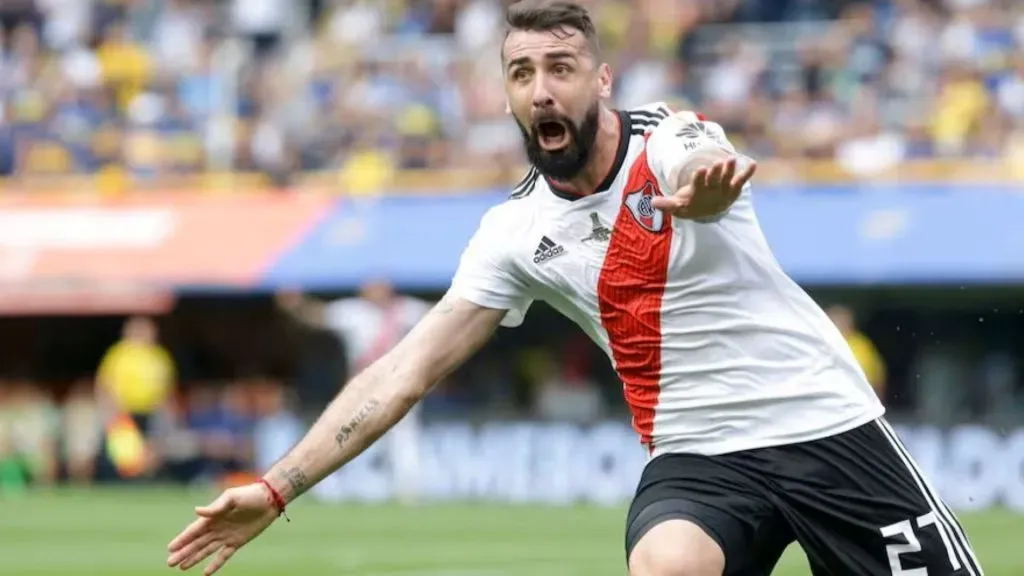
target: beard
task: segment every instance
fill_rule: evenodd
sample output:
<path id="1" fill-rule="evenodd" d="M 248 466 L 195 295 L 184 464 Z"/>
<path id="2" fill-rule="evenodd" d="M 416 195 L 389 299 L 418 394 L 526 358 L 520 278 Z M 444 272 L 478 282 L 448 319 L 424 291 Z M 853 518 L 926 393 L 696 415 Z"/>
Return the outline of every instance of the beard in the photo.
<path id="1" fill-rule="evenodd" d="M 599 105 L 596 101 L 587 112 L 579 126 L 566 116 L 555 113 L 538 115 L 532 122 L 532 130 L 528 131 L 517 117 L 516 122 L 523 136 L 527 158 L 540 174 L 555 180 L 566 181 L 578 175 L 589 161 L 597 135 L 599 116 Z M 568 133 L 568 142 L 565 147 L 557 150 L 545 150 L 540 143 L 541 125 L 550 122 L 559 123 Z"/>

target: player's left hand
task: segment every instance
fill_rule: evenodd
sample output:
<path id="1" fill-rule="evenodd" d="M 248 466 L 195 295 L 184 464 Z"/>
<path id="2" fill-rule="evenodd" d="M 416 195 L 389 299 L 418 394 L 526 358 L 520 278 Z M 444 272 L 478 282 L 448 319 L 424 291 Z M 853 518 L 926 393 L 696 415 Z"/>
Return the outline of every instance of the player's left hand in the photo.
<path id="1" fill-rule="evenodd" d="M 672 195 L 652 198 L 653 207 L 675 217 L 685 219 L 699 219 L 713 217 L 727 210 L 740 195 L 744 187 L 756 171 L 757 165 L 753 160 L 741 171 L 737 174 L 737 158 L 733 155 L 727 159 L 718 160 L 710 166 L 695 169 L 689 182 Z"/>
<path id="2" fill-rule="evenodd" d="M 216 554 L 204 571 L 205 576 L 210 576 L 221 568 L 236 551 L 265 530 L 279 516 L 278 511 L 266 488 L 259 483 L 228 489 L 208 506 L 196 507 L 195 512 L 198 518 L 182 531 L 168 546 L 168 566 L 188 570 L 210 556 Z"/>

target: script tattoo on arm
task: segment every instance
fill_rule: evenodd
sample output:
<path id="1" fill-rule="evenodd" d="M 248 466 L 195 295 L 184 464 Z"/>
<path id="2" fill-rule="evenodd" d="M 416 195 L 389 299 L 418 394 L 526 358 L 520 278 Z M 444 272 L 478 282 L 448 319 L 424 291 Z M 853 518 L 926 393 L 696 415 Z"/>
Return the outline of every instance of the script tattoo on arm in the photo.
<path id="1" fill-rule="evenodd" d="M 335 436 L 335 441 L 339 447 L 344 447 L 351 436 L 371 414 L 378 410 L 380 403 L 377 399 L 371 399 L 363 405 L 352 419 L 345 425 L 341 427 Z"/>

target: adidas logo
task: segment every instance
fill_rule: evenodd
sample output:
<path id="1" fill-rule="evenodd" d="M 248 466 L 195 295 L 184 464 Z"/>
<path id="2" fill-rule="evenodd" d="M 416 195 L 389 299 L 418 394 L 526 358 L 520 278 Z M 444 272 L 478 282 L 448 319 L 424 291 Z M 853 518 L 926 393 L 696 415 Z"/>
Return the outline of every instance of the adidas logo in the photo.
<path id="1" fill-rule="evenodd" d="M 540 264 L 556 257 L 563 255 L 565 251 L 563 247 L 555 243 L 548 237 L 544 235 L 536 250 L 533 260 L 535 264 Z"/>

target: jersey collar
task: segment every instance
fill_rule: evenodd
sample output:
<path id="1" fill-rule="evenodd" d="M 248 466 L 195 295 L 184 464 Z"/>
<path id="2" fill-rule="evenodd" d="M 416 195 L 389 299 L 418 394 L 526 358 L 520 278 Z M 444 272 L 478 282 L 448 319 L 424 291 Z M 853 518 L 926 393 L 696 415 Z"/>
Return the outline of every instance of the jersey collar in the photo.
<path id="1" fill-rule="evenodd" d="M 627 112 L 616 109 L 615 113 L 619 119 L 620 133 L 615 159 L 605 178 L 595 190 L 594 195 L 608 190 L 614 182 L 624 163 L 627 155 L 631 133 L 630 129 L 631 121 Z M 560 185 L 545 176 L 548 187 L 555 196 L 570 201 L 575 201 L 589 196 L 566 191 L 558 186 Z"/>

